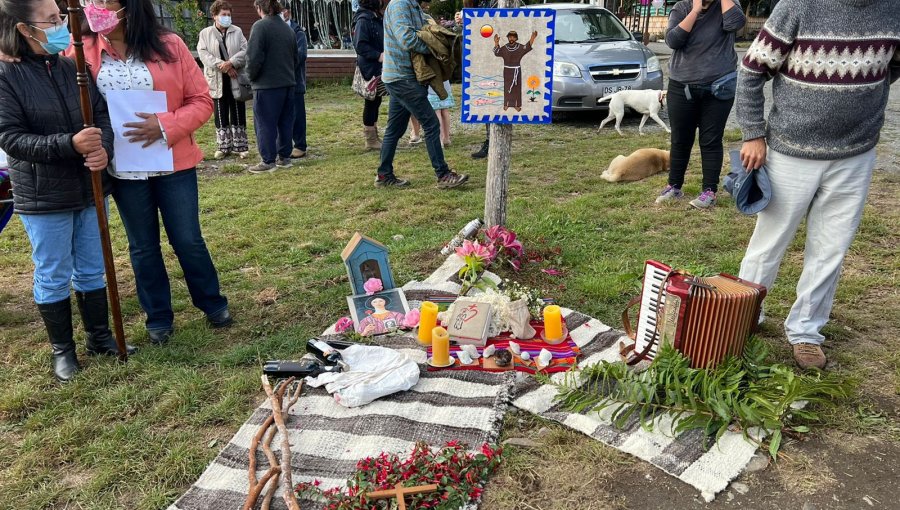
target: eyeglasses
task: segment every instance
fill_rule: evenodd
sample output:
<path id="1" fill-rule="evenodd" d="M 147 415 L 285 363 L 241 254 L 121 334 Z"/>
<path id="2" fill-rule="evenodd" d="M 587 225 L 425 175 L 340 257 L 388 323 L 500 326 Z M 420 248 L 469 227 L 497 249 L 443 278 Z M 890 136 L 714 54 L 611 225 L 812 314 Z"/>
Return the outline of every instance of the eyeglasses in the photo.
<path id="1" fill-rule="evenodd" d="M 27 23 L 34 24 L 43 24 L 47 25 L 47 24 L 51 25 L 55 27 L 66 24 L 67 22 L 68 15 L 60 15 L 58 20 L 44 21 L 27 21 Z M 39 28 L 38 26 L 34 28 Z"/>

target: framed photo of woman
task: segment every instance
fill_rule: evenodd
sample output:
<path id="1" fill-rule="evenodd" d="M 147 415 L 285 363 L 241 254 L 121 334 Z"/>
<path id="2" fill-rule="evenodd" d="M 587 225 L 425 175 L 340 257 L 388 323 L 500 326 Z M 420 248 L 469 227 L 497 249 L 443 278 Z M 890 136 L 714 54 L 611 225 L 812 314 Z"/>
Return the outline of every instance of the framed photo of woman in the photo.
<path id="1" fill-rule="evenodd" d="M 408 303 L 402 289 L 396 288 L 369 295 L 363 294 L 346 297 L 353 322 L 357 332 L 365 336 L 385 334 L 395 331 L 401 327 L 405 316 L 409 311 Z"/>

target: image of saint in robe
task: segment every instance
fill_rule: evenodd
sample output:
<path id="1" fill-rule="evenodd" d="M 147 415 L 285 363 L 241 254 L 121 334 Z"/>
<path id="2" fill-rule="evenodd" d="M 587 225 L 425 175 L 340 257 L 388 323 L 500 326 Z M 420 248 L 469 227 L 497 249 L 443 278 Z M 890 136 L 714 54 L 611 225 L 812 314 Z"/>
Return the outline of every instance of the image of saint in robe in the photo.
<path id="1" fill-rule="evenodd" d="M 518 37 L 516 31 L 511 31 L 507 34 L 508 44 L 499 46 L 499 34 L 495 35 L 494 55 L 503 59 L 504 68 L 503 72 L 504 82 L 504 110 L 511 107 L 521 112 L 522 100 L 522 79 L 521 62 L 523 57 L 532 50 L 532 46 L 538 32 L 533 33 L 530 41 L 524 45 L 518 43 Z"/>

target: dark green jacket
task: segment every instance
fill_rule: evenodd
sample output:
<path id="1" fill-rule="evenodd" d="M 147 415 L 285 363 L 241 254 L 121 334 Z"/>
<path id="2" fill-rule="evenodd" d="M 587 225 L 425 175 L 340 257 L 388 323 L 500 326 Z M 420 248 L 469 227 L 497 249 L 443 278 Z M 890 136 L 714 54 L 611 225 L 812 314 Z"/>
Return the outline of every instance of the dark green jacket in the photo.
<path id="1" fill-rule="evenodd" d="M 429 23 L 417 32 L 417 36 L 427 45 L 431 53 L 425 54 L 412 52 L 411 57 L 417 80 L 421 83 L 431 86 L 441 100 L 447 99 L 448 94 L 443 85 L 445 81 L 450 80 L 456 67 L 460 65 L 461 59 L 460 34 L 434 23 Z"/>

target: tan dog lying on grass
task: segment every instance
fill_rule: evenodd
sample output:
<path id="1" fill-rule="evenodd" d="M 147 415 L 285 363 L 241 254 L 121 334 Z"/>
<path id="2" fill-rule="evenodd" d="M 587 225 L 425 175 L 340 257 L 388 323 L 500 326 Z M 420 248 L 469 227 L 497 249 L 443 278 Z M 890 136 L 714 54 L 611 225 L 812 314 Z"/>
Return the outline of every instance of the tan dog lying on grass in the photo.
<path id="1" fill-rule="evenodd" d="M 601 174 L 601 178 L 610 182 L 631 181 L 637 181 L 669 169 L 670 159 L 670 151 L 651 148 L 643 148 L 635 151 L 627 157 L 619 155 L 612 160 L 607 170 Z"/>

